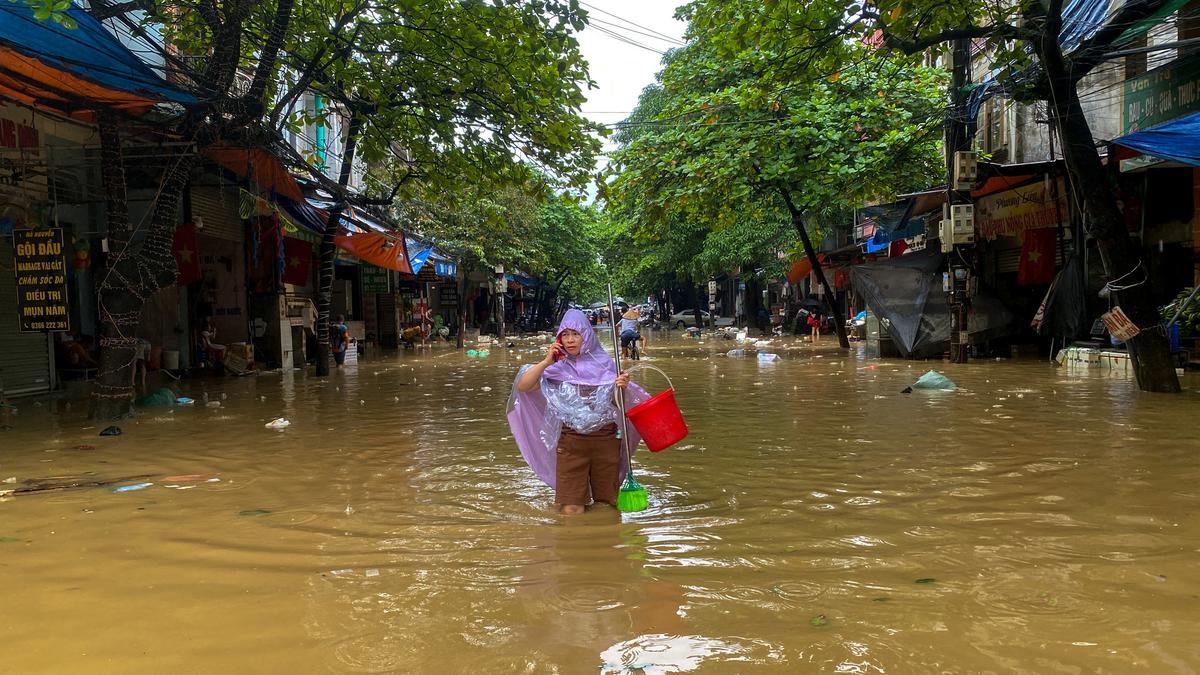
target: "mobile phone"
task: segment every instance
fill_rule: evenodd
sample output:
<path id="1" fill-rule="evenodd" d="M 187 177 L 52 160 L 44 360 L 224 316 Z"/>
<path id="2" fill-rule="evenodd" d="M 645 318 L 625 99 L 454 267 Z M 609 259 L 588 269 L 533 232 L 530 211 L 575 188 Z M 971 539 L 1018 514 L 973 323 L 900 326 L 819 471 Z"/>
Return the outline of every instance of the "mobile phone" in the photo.
<path id="1" fill-rule="evenodd" d="M 565 357 L 565 348 L 561 340 L 561 337 L 556 337 L 555 343 L 561 347 L 562 347 L 563 351 L 556 351 L 554 355 L 554 361 L 557 362 Z"/>

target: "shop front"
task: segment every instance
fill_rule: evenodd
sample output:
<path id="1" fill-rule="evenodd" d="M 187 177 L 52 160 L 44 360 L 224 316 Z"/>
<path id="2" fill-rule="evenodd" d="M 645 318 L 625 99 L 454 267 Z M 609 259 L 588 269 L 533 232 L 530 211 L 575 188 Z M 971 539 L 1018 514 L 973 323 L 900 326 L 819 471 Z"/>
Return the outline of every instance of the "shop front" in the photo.
<path id="1" fill-rule="evenodd" d="M 16 106 L 0 105 L 0 165 L 6 169 L 4 179 L 0 181 L 0 284 L 0 401 L 9 396 L 45 393 L 55 385 L 53 335 L 70 327 L 49 329 L 31 327 L 40 304 L 45 311 L 46 301 L 29 297 L 41 284 L 38 278 L 29 283 L 21 283 L 21 277 L 42 277 L 53 272 L 40 267 L 53 261 L 35 251 L 33 255 L 21 255 L 17 251 L 23 233 L 53 225 L 48 219 L 47 188 L 42 130 L 33 112 Z M 60 288 L 65 291 L 65 277 Z"/>

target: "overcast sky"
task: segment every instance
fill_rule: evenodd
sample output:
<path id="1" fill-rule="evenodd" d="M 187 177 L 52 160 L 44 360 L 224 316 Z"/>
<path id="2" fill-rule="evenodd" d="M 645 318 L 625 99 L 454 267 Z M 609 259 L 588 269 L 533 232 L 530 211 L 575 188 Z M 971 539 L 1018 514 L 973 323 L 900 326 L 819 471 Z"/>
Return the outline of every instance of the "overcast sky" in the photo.
<path id="1" fill-rule="evenodd" d="M 673 19 L 676 6 L 685 0 L 585 0 L 580 3 L 589 12 L 589 26 L 578 36 L 582 53 L 589 63 L 589 72 L 599 88 L 586 92 L 589 101 L 583 106 L 584 115 L 597 122 L 609 125 L 621 121 L 633 110 L 643 88 L 652 83 L 661 66 L 661 53 L 672 47 L 681 46 L 686 23 Z"/>

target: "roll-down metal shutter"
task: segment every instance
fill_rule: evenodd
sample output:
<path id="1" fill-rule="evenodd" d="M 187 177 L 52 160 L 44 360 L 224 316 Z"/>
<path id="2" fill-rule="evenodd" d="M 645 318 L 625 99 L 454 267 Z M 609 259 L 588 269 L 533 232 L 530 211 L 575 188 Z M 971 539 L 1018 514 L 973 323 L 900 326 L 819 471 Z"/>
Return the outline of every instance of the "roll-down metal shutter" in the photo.
<path id="1" fill-rule="evenodd" d="M 0 242 L 0 393 L 7 396 L 40 394 L 49 391 L 52 383 L 49 353 L 50 335 L 41 333 L 21 333 L 17 305 L 14 259 L 11 237 L 4 237 Z"/>
<path id="2" fill-rule="evenodd" d="M 204 185 L 193 187 L 191 194 L 193 218 L 197 216 L 201 217 L 203 226 L 197 233 L 202 235 L 226 240 L 240 242 L 244 241 L 244 225 L 239 213 L 239 192 L 235 186 L 229 185 L 222 188 Z"/>

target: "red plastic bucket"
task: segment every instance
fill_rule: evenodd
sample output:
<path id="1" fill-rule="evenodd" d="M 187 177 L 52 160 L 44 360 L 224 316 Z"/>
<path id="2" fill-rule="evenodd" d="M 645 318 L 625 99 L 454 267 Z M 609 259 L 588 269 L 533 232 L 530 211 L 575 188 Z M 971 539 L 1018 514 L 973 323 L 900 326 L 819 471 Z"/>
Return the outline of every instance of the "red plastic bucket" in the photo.
<path id="1" fill-rule="evenodd" d="M 659 452 L 684 439 L 688 435 L 689 430 L 675 399 L 673 386 L 626 411 L 626 416 L 632 422 L 650 451 Z"/>

